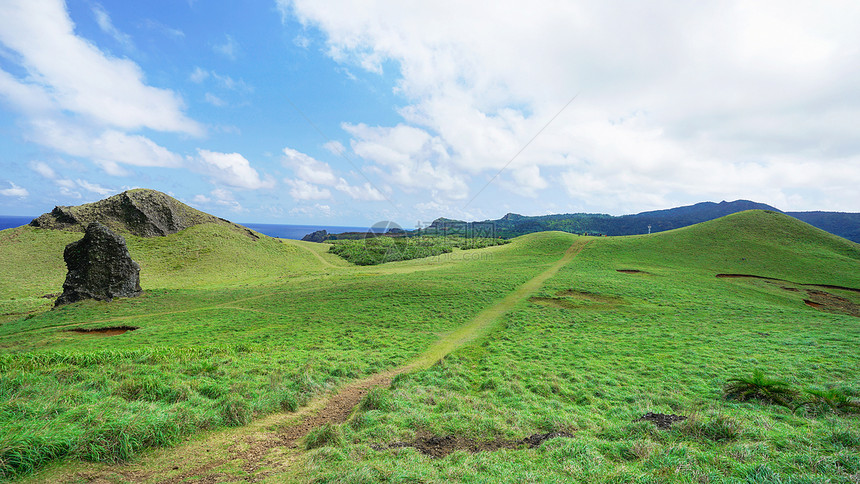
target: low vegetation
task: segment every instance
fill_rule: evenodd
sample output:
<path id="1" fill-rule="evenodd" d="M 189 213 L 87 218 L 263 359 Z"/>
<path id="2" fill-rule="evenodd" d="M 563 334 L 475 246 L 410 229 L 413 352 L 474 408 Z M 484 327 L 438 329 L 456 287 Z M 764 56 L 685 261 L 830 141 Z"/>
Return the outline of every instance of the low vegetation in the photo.
<path id="1" fill-rule="evenodd" d="M 198 430 L 240 425 L 269 412 L 294 411 L 314 395 L 351 380 L 402 365 L 558 261 L 573 242 L 589 241 L 584 250 L 527 298 L 499 317 L 486 333 L 428 368 L 396 376 L 390 386 L 370 390 L 345 424 L 317 427 L 302 440 L 294 465 L 269 476 L 275 482 L 855 482 L 860 472 L 860 434 L 855 406 L 860 394 L 860 318 L 804 304 L 810 285 L 858 303 L 860 247 L 775 213 L 747 212 L 689 228 L 647 236 L 586 239 L 558 232 L 533 234 L 471 254 L 457 249 L 442 256 L 359 267 L 326 252 L 326 245 L 232 238 L 204 225 L 163 239 L 129 240 L 130 251 L 142 266 L 143 297 L 106 303 L 86 302 L 51 311 L 38 304 L 40 293 L 58 291 L 54 269 L 35 269 L 47 282 L 3 286 L 4 319 L 0 329 L 0 470 L 7 477 L 21 476 L 61 458 L 119 462 L 149 447 L 171 444 Z M 14 236 L 0 232 L 3 255 L 17 237 L 61 249 L 62 238 L 27 229 Z M 422 453 L 415 442 L 464 442 L 470 444 L 437 458 Z M 103 328 L 112 325 L 138 327 L 116 337 L 70 332 L 73 327 Z M 787 389 L 793 408 L 770 403 L 752 388 Z M 247 252 L 246 267 L 236 274 L 222 274 L 220 263 Z M 641 418 L 650 411 L 678 417 L 665 429 Z M 520 442 L 533 435 L 564 435 L 531 445 L 492 446 L 493 442 Z M 36 472 L 33 481 L 63 481 L 61 469 Z M 249 478 L 243 469 L 221 468 L 219 480 Z M 0 255 L 0 270 L 25 282 L 26 277 Z M 177 250 L 212 249 L 176 262 Z M 725 398 L 733 382 L 745 398 Z M 761 278 L 716 278 L 716 274 L 749 274 Z"/>
<path id="2" fill-rule="evenodd" d="M 418 236 L 412 237 L 378 236 L 355 240 L 334 240 L 329 251 L 357 265 L 375 265 L 384 263 L 430 257 L 453 252 L 454 248 L 464 250 L 482 248 L 506 244 L 508 240 L 497 238 L 440 236 Z"/>

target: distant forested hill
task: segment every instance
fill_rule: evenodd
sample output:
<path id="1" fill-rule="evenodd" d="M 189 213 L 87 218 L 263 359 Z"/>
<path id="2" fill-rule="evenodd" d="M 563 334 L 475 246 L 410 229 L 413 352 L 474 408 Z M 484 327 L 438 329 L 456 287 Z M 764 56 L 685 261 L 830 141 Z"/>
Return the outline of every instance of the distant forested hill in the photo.
<path id="1" fill-rule="evenodd" d="M 855 242 L 860 243 L 860 213 L 832 212 L 812 211 L 814 212 L 786 212 L 786 214 L 791 216 L 816 227 Z"/>
<path id="2" fill-rule="evenodd" d="M 438 219 L 420 233 L 459 233 L 469 230 L 477 235 L 509 238 L 533 232 L 555 230 L 573 233 L 610 236 L 644 234 L 649 233 L 649 226 L 652 233 L 680 228 L 715 219 L 731 214 L 748 210 L 762 210 L 781 211 L 769 205 L 746 200 L 739 200 L 730 202 L 703 202 L 688 206 L 621 216 L 582 213 L 535 216 L 526 216 L 510 213 L 499 219 L 479 222 L 466 222 L 443 218 Z M 860 243 L 860 213 L 826 212 L 787 212 L 786 214 L 833 234 Z"/>

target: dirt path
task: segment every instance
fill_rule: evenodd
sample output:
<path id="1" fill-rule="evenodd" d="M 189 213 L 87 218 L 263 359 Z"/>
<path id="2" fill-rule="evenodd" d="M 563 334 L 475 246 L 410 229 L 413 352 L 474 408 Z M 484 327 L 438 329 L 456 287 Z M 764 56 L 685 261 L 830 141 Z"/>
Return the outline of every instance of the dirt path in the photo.
<path id="1" fill-rule="evenodd" d="M 409 364 L 347 384 L 335 392 L 318 398 L 296 412 L 270 415 L 245 427 L 213 432 L 197 436 L 174 448 L 154 450 L 136 462 L 118 465 L 82 464 L 69 473 L 49 478 L 66 482 L 113 483 L 120 482 L 151 483 L 169 483 L 192 482 L 204 483 L 225 482 L 257 482 L 289 472 L 291 467 L 304 453 L 298 442 L 313 429 L 329 424 L 339 424 L 347 421 L 363 397 L 372 388 L 390 385 L 393 378 L 399 374 L 428 368 L 446 355 L 483 335 L 492 324 L 517 304 L 532 295 L 585 247 L 586 241 L 576 241 L 557 262 L 510 293 L 499 302 L 477 314 L 470 322 L 445 336 Z M 44 475 L 33 478 L 45 479 Z"/>

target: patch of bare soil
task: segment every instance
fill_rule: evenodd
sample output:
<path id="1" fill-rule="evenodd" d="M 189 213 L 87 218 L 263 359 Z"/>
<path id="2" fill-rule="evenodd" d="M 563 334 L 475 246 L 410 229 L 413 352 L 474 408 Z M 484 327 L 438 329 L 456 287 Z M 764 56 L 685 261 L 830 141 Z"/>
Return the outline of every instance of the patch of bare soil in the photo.
<path id="1" fill-rule="evenodd" d="M 628 274 L 650 274 L 647 272 L 635 269 L 617 269 L 617 272 Z"/>
<path id="2" fill-rule="evenodd" d="M 853 302 L 846 298 L 822 291 L 818 290 L 807 290 L 809 298 L 804 300 L 806 304 L 817 309 L 837 313 L 850 315 L 856 317 L 860 317 L 860 305 Z"/>
<path id="3" fill-rule="evenodd" d="M 760 276 L 744 274 L 717 274 L 716 277 L 721 278 L 743 278 L 763 280 L 768 283 L 778 285 L 781 289 L 792 292 L 805 292 L 808 297 L 802 300 L 808 306 L 823 311 L 860 317 L 860 304 L 854 302 L 844 297 L 821 290 L 821 288 L 833 289 L 860 293 L 860 289 L 836 285 L 818 284 L 805 284 Z M 801 289 L 797 287 L 792 287 L 786 284 L 803 287 L 809 289 Z"/>
<path id="4" fill-rule="evenodd" d="M 774 280 L 778 280 L 772 278 L 761 276 L 745 274 L 738 274 L 723 273 L 715 275 L 718 278 L 748 278 L 755 279 Z"/>
<path id="5" fill-rule="evenodd" d="M 853 292 L 860 293 L 860 289 L 849 287 L 836 285 L 824 284 L 795 283 L 790 281 L 762 276 L 746 274 L 716 274 L 716 278 L 739 278 L 760 279 L 770 281 L 794 284 L 799 286 L 816 287 L 843 290 Z M 783 289 L 789 290 L 793 290 L 793 288 L 783 287 Z"/>
<path id="6" fill-rule="evenodd" d="M 570 289 L 559 291 L 555 296 L 560 297 L 575 299 L 590 301 L 599 303 L 616 304 L 623 302 L 622 298 L 615 296 L 591 293 L 591 292 Z"/>
<path id="7" fill-rule="evenodd" d="M 552 432 L 543 434 L 534 434 L 519 440 L 507 440 L 501 439 L 486 441 L 480 441 L 460 436 L 451 435 L 445 436 L 437 436 L 426 434 L 421 434 L 412 442 L 396 442 L 389 444 L 378 444 L 370 446 L 375 450 L 382 450 L 407 447 L 411 447 L 426 455 L 436 458 L 442 458 L 456 451 L 460 450 L 472 453 L 497 451 L 503 449 L 536 448 L 547 440 L 558 438 L 573 438 L 573 435 L 565 432 Z"/>
<path id="8" fill-rule="evenodd" d="M 685 420 L 689 417 L 679 415 L 648 412 L 643 416 L 635 420 L 635 422 L 642 421 L 651 421 L 659 428 L 665 430 L 670 429 L 673 423 Z"/>
<path id="9" fill-rule="evenodd" d="M 545 306 L 549 306 L 561 308 L 566 309 L 582 309 L 582 305 L 577 304 L 569 300 L 560 298 L 535 297 L 531 297 L 528 301 Z"/>
<path id="10" fill-rule="evenodd" d="M 139 329 L 138 327 L 130 326 L 118 326 L 116 327 L 92 328 L 74 328 L 66 330 L 68 332 L 72 332 L 86 334 L 94 336 L 112 336 L 124 334 L 129 331 L 133 331 Z"/>

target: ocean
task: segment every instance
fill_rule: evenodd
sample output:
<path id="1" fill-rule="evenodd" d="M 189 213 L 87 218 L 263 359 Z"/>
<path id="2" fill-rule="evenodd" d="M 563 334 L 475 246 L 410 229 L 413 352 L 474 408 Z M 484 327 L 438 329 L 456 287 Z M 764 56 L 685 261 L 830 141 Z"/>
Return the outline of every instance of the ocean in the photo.
<path id="1" fill-rule="evenodd" d="M 354 232 L 364 232 L 368 231 L 368 227 L 355 227 L 333 226 L 311 225 L 298 225 L 276 224 L 240 223 L 242 225 L 261 233 L 272 237 L 292 239 L 298 240 L 308 234 L 318 230 L 325 230 L 331 233 Z M 0 216 L 0 230 L 2 230 L 28 224 L 35 217 L 25 216 Z"/>
<path id="2" fill-rule="evenodd" d="M 36 217 L 22 216 L 10 216 L 0 215 L 0 230 L 4 230 L 10 228 L 18 227 L 27 224 Z"/>
<path id="3" fill-rule="evenodd" d="M 245 223 L 236 222 L 244 226 L 271 237 L 294 239 L 298 240 L 306 235 L 318 230 L 325 230 L 329 233 L 358 232 L 366 232 L 370 229 L 366 227 L 323 226 L 311 225 L 291 225 L 269 224 Z"/>

